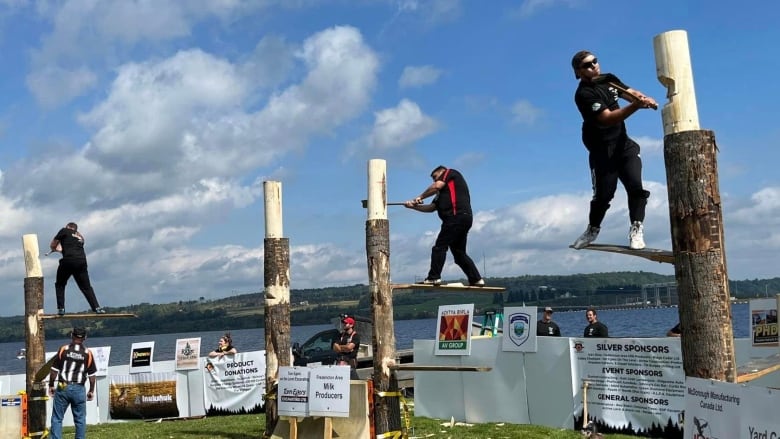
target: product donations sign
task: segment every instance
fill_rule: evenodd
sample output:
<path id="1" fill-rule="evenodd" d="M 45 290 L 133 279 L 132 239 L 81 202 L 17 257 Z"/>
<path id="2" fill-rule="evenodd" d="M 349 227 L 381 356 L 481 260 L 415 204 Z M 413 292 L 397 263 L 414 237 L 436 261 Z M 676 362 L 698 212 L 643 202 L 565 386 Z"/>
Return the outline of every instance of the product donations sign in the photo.
<path id="1" fill-rule="evenodd" d="M 206 358 L 204 368 L 204 403 L 207 416 L 217 415 L 259 413 L 264 405 L 265 381 L 265 351 L 256 351 L 254 352 L 247 352 L 215 358 Z"/>
<path id="2" fill-rule="evenodd" d="M 594 423 L 600 433 L 617 433 L 650 437 L 682 437 L 681 414 L 684 404 L 686 386 L 679 339 L 570 338 L 570 342 L 575 401 L 575 429 L 583 426 L 583 389 L 586 393 L 588 421 Z"/>

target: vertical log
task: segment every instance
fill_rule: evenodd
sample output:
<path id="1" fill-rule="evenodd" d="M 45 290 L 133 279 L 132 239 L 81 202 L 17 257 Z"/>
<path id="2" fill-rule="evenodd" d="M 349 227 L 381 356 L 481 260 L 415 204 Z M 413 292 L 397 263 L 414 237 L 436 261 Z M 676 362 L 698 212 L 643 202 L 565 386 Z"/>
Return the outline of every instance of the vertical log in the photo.
<path id="1" fill-rule="evenodd" d="M 730 297 L 726 264 L 721 202 L 718 185 L 715 137 L 711 131 L 698 130 L 666 135 L 664 141 L 664 155 L 666 164 L 673 251 L 675 255 L 675 274 L 678 285 L 680 322 L 683 331 L 682 346 L 684 368 L 687 376 L 735 382 L 736 372 Z"/>
<path id="2" fill-rule="evenodd" d="M 291 366 L 290 321 L 290 302 L 289 267 L 290 263 L 289 240 L 282 237 L 282 195 L 280 182 L 266 181 L 264 185 L 265 205 L 264 278 L 265 294 L 264 325 L 266 358 L 266 394 L 275 396 L 266 398 L 266 426 L 265 437 L 271 437 L 278 422 L 278 396 L 276 390 L 279 366 Z"/>
<path id="3" fill-rule="evenodd" d="M 687 36 L 684 31 L 671 31 L 657 35 L 654 40 L 658 78 L 667 88 L 670 101 L 663 107 L 664 129 L 664 158 L 666 167 L 669 207 L 673 249 L 675 256 L 675 274 L 678 286 L 680 322 L 683 336 L 681 340 L 684 370 L 687 376 L 736 382 L 736 367 L 730 297 L 726 264 L 722 206 L 719 190 L 715 137 L 713 132 L 699 129 Z"/>
<path id="4" fill-rule="evenodd" d="M 369 289 L 372 299 L 373 333 L 372 337 L 374 356 L 373 384 L 375 391 L 374 420 L 375 434 L 379 436 L 386 433 L 401 430 L 400 408 L 398 396 L 380 396 L 386 392 L 398 392 L 398 386 L 396 378 L 389 368 L 395 361 L 395 344 L 393 314 L 392 293 L 390 282 L 390 270 L 389 225 L 386 208 L 386 161 L 377 159 L 369 160 L 368 171 L 368 219 L 366 223 L 366 242 Z"/>
<path id="5" fill-rule="evenodd" d="M 44 303 L 43 297 L 44 287 L 42 272 L 39 256 L 39 251 L 37 235 L 29 234 L 22 237 L 26 275 L 24 282 L 25 307 L 26 391 L 28 395 L 28 431 L 34 433 L 41 433 L 45 431 L 46 421 L 46 407 L 45 402 L 46 386 L 35 382 L 34 378 L 37 372 L 45 363 L 45 334 L 43 322 L 38 316 L 43 313 Z"/>

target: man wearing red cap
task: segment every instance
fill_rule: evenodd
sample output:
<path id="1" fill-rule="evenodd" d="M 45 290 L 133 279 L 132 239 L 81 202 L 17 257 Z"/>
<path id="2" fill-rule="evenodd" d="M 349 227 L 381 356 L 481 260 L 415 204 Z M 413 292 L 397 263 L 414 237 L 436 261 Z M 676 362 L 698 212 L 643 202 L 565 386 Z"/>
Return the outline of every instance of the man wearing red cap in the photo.
<path id="1" fill-rule="evenodd" d="M 355 320 L 351 317 L 347 316 L 342 319 L 342 324 L 344 329 L 338 337 L 334 340 L 332 348 L 337 354 L 336 365 L 349 365 L 351 369 L 350 378 L 354 380 L 359 379 L 356 371 L 357 365 L 357 355 L 360 342 L 359 334 L 354 330 Z"/>

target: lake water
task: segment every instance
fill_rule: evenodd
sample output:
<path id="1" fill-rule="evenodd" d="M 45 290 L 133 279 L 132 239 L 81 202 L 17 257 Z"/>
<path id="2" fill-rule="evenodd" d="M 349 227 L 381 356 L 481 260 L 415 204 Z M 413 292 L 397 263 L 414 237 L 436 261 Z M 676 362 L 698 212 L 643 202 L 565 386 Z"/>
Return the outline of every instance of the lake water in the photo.
<path id="1" fill-rule="evenodd" d="M 224 331 L 210 331 L 208 332 L 164 334 L 98 338 L 88 337 L 86 343 L 88 347 L 111 346 L 109 366 L 129 364 L 131 344 L 137 342 L 155 341 L 154 361 L 173 360 L 176 340 L 183 338 L 201 337 L 201 357 L 205 355 L 217 346 L 217 342 Z M 640 309 L 606 310 L 599 311 L 599 320 L 608 326 L 610 337 L 661 337 L 678 322 L 678 308 L 646 308 Z M 436 334 L 436 319 L 395 321 L 396 343 L 397 349 L 411 349 L 414 339 L 433 339 Z M 15 358 L 17 351 L 24 347 L 24 340 L 17 343 L 0 343 L 0 375 L 25 373 L 26 361 Z M 585 315 L 584 311 L 555 313 L 553 317 L 560 327 L 563 336 L 575 337 L 581 336 L 586 325 Z M 241 351 L 255 351 L 264 349 L 264 333 L 262 329 L 231 330 L 234 345 Z M 749 304 L 736 304 L 731 307 L 735 338 L 747 338 L 750 332 Z M 293 342 L 302 342 L 319 331 L 332 328 L 332 325 L 318 325 L 296 326 L 291 328 L 291 337 Z M 67 339 L 46 340 L 46 352 L 52 352 L 70 340 Z M 475 322 L 482 323 L 482 317 L 475 317 Z"/>

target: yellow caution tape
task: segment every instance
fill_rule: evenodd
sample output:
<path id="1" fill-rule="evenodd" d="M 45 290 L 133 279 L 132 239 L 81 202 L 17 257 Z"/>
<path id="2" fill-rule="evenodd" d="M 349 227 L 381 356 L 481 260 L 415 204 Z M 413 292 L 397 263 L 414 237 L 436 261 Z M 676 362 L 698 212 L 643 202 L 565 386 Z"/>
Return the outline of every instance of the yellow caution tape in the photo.
<path id="1" fill-rule="evenodd" d="M 374 393 L 376 394 L 374 395 L 381 397 L 401 397 L 402 395 L 400 391 L 378 391 Z"/>
<path id="2" fill-rule="evenodd" d="M 399 439 L 403 436 L 401 431 L 392 431 L 383 434 L 379 434 L 375 437 L 378 439 L 390 438 L 395 439 Z"/>

